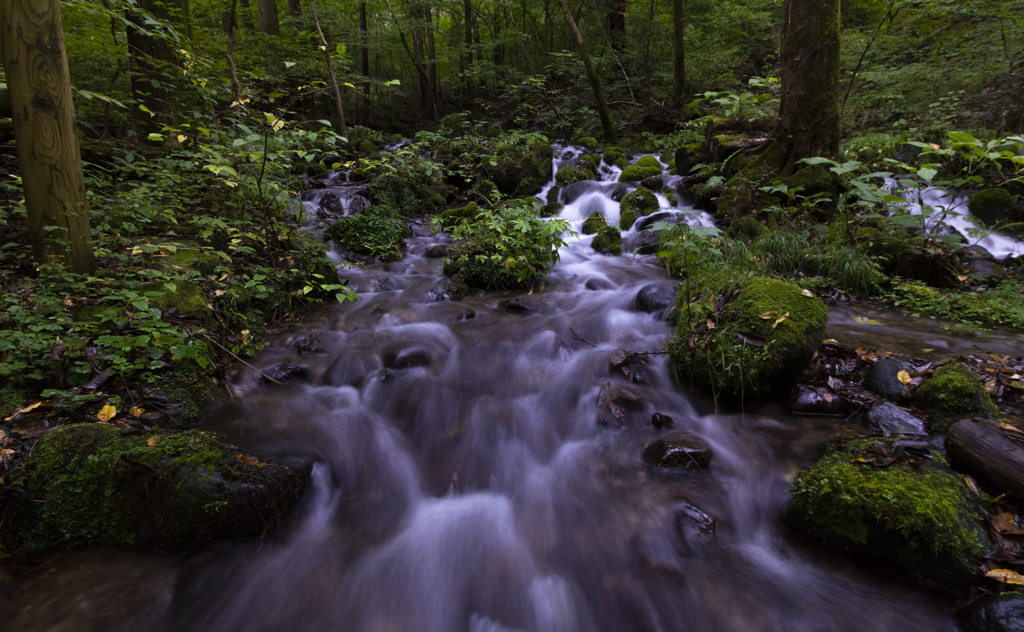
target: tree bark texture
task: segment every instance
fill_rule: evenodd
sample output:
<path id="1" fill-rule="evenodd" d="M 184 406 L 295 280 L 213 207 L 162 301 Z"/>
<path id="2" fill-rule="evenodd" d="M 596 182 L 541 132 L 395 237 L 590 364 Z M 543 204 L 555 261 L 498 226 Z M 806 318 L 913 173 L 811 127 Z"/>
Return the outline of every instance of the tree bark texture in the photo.
<path id="1" fill-rule="evenodd" d="M 288 7 L 290 15 L 294 17 L 298 17 L 301 16 L 301 5 L 300 0 L 288 0 Z M 366 3 L 362 3 L 361 6 L 362 6 Z"/>
<path id="2" fill-rule="evenodd" d="M 626 11 L 627 5 L 626 0 L 607 0 L 606 4 L 607 20 L 610 40 L 612 48 L 618 52 L 624 49 L 626 38 Z"/>
<path id="3" fill-rule="evenodd" d="M 280 36 L 280 31 L 279 18 L 276 0 L 257 0 L 257 4 L 259 17 L 260 30 L 263 34 L 275 36 Z"/>
<path id="4" fill-rule="evenodd" d="M 19 167 L 21 172 L 34 259 L 39 264 L 58 260 L 74 272 L 91 272 L 95 267 L 81 158 L 76 134 L 74 112 L 59 0 L 0 0 L 0 37 L 7 83 L 9 88 Z"/>
<path id="5" fill-rule="evenodd" d="M 463 59 L 464 71 L 466 74 L 465 84 L 466 98 L 472 98 L 473 90 L 472 72 L 473 68 L 473 56 L 472 52 L 473 44 L 472 31 L 471 27 L 472 23 L 473 11 L 472 0 L 464 0 L 464 42 L 465 50 Z"/>
<path id="6" fill-rule="evenodd" d="M 684 40 L 685 18 L 685 7 L 684 0 L 673 0 L 673 12 L 672 16 L 673 34 L 673 75 L 672 102 L 677 107 L 681 107 L 685 81 L 685 44 Z"/>
<path id="7" fill-rule="evenodd" d="M 361 71 L 364 77 L 365 83 L 363 88 L 364 96 L 364 126 L 370 126 L 370 90 L 368 36 L 368 32 L 366 6 L 366 2 L 361 2 L 359 8 L 359 21 L 362 47 L 361 52 Z"/>
<path id="8" fill-rule="evenodd" d="M 347 138 L 347 130 L 346 126 L 342 99 L 338 82 L 331 58 L 330 47 L 324 36 L 318 20 L 316 11 L 315 0 L 310 0 L 311 14 L 316 30 L 324 50 L 326 59 L 326 63 L 333 87 L 336 101 L 336 108 L 339 119 L 340 131 L 340 135 Z"/>
<path id="9" fill-rule="evenodd" d="M 429 66 L 429 80 L 431 91 L 430 97 L 431 115 L 433 119 L 437 119 L 437 107 L 434 92 L 438 91 L 437 72 L 436 53 L 435 46 L 434 29 L 431 6 L 427 5 L 425 9 L 425 13 L 427 34 L 427 55 Z"/>
<path id="10" fill-rule="evenodd" d="M 240 85 L 237 74 L 237 70 L 234 62 L 233 55 L 235 40 L 236 18 L 237 0 L 231 0 L 230 7 L 224 18 L 225 29 L 227 33 L 227 47 L 225 53 L 226 58 L 229 68 L 229 76 L 232 89 L 233 103 L 233 107 L 241 101 Z"/>
<path id="11" fill-rule="evenodd" d="M 791 164 L 802 158 L 820 156 L 834 156 L 838 154 L 841 124 L 839 110 L 840 20 L 840 0 L 786 0 L 780 45 L 781 71 L 780 121 L 774 137 L 785 148 Z"/>
<path id="12" fill-rule="evenodd" d="M 608 108 L 600 78 L 593 65 L 587 48 L 579 30 L 569 11 L 567 0 L 559 0 L 563 14 L 573 34 L 581 53 L 587 75 L 592 87 L 597 105 L 605 143 L 615 143 L 616 136 Z"/>
<path id="13" fill-rule="evenodd" d="M 959 469 L 994 485 L 1000 490 L 1010 493 L 1018 500 L 1024 500 L 1024 444 L 1011 440 L 1008 436 L 1019 435 L 1024 442 L 1024 435 L 1010 431 L 1001 432 L 987 423 L 981 423 L 970 420 L 961 420 L 952 426 L 945 439 L 945 445 L 951 461 Z"/>
<path id="14" fill-rule="evenodd" d="M 135 11 L 126 10 L 126 19 L 134 25 L 127 28 L 127 44 L 132 71 L 131 82 L 133 97 L 152 111 L 157 111 L 169 94 L 160 80 L 161 76 L 160 62 L 171 61 L 174 52 L 164 39 L 150 33 L 151 27 L 146 25 L 142 14 Z M 166 4 L 152 0 L 138 0 L 136 4 L 138 8 L 161 20 L 169 20 L 170 16 Z M 157 86 L 152 85 L 152 80 L 157 80 Z M 141 119 L 147 122 L 148 117 Z"/>

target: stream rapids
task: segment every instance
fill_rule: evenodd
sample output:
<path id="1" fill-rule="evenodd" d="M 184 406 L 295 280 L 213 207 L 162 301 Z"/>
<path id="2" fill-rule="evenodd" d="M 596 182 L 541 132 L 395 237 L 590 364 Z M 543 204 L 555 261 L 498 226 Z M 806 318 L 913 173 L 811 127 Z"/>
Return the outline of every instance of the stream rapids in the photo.
<path id="1" fill-rule="evenodd" d="M 552 272 L 531 292 L 473 292 L 464 301 L 440 301 L 441 260 L 425 257 L 446 236 L 433 236 L 426 227 L 416 227 L 399 262 L 348 268 L 340 273 L 360 295 L 360 301 L 324 309 L 315 321 L 272 338 L 252 364 L 262 372 L 291 371 L 304 377 L 280 387 L 243 367 L 229 382 L 235 400 L 203 422 L 259 457 L 311 469 L 303 502 L 275 537 L 223 544 L 184 557 L 103 548 L 61 553 L 19 582 L 6 597 L 18 607 L 6 619 L 0 617 L 8 631 L 708 632 L 956 631 L 949 600 L 911 584 L 900 571 L 884 562 L 857 562 L 790 533 L 779 520 L 795 470 L 811 464 L 824 441 L 865 432 L 856 424 L 825 418 L 800 418 L 783 413 L 777 406 L 748 407 L 742 412 L 717 413 L 715 404 L 679 384 L 665 356 L 651 353 L 629 378 L 608 363 L 614 352 L 662 351 L 673 329 L 652 297 L 674 296 L 674 284 L 653 256 L 599 255 L 589 247 L 590 236 L 569 237 Z M 706 440 L 714 452 L 709 468 L 677 474 L 651 469 L 641 455 L 657 439 L 682 430 Z M 617 223 L 618 204 L 610 199 L 618 171 L 605 166 L 601 182 L 590 182 L 572 192 L 561 215 L 576 225 L 595 209 Z M 597 400 L 604 385 L 628 385 L 644 402 L 615 424 L 602 417 Z M 710 217 L 683 208 L 663 211 L 663 219 L 709 225 Z M 348 210 L 362 207 L 347 183 L 330 186 Z M 671 430 L 651 424 L 653 413 L 672 417 Z M 572 149 L 556 155 L 556 166 L 573 158 Z M 637 238 L 636 228 L 624 234 L 625 250 Z M 741 411 L 737 402 L 720 402 L 723 410 Z"/>

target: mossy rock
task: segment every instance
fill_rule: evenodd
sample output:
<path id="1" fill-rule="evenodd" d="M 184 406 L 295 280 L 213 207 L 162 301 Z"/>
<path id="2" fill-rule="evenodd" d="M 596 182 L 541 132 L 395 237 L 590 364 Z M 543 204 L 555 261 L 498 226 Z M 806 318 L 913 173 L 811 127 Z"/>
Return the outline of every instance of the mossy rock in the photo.
<path id="1" fill-rule="evenodd" d="M 598 141 L 593 137 L 582 137 L 577 140 L 576 144 L 590 150 L 595 150 L 598 146 Z"/>
<path id="2" fill-rule="evenodd" d="M 358 151 L 364 153 L 374 153 L 378 151 L 378 147 L 372 142 L 365 139 L 360 141 L 358 145 Z"/>
<path id="3" fill-rule="evenodd" d="M 658 209 L 660 205 L 654 192 L 645 187 L 641 187 L 623 197 L 620 203 L 620 217 L 619 226 L 621 230 L 627 230 L 631 227 L 638 217 L 645 216 Z"/>
<path id="4" fill-rule="evenodd" d="M 14 411 L 24 406 L 27 402 L 27 396 L 25 391 L 12 382 L 7 382 L 0 389 L 0 419 L 5 419 L 13 414 Z"/>
<path id="5" fill-rule="evenodd" d="M 599 212 L 595 211 L 586 218 L 582 224 L 580 232 L 585 235 L 594 234 L 598 233 L 601 228 L 608 225 L 604 216 Z"/>
<path id="6" fill-rule="evenodd" d="M 629 161 L 624 151 L 621 147 L 613 147 L 604 148 L 603 159 L 605 163 L 611 166 L 616 166 L 622 168 L 629 166 Z"/>
<path id="7" fill-rule="evenodd" d="M 175 252 L 162 259 L 165 264 L 171 267 L 176 267 L 195 270 L 206 275 L 212 274 L 221 263 L 221 259 L 216 253 L 192 248 L 184 248 L 179 246 Z"/>
<path id="8" fill-rule="evenodd" d="M 640 186 L 653 190 L 661 189 L 664 185 L 664 181 L 662 175 L 654 175 L 643 179 L 640 184 Z"/>
<path id="9" fill-rule="evenodd" d="M 633 165 L 626 167 L 620 175 L 618 182 L 638 182 L 650 177 L 661 175 L 663 170 L 661 165 L 654 156 L 643 156 Z"/>
<path id="10" fill-rule="evenodd" d="M 555 185 L 547 192 L 545 200 L 546 204 L 550 204 L 558 202 L 559 194 L 561 190 L 560 186 Z"/>
<path id="11" fill-rule="evenodd" d="M 614 227 L 606 224 L 600 227 L 592 241 L 591 246 L 595 251 L 603 253 L 607 252 L 616 255 L 622 255 L 622 240 L 621 233 Z"/>
<path id="12" fill-rule="evenodd" d="M 364 168 L 359 168 L 351 170 L 349 177 L 350 181 L 355 182 L 365 182 L 371 179 L 372 175 L 368 169 Z"/>
<path id="13" fill-rule="evenodd" d="M 147 297 L 150 306 L 163 310 L 175 308 L 180 315 L 193 316 L 203 321 L 211 316 L 210 300 L 200 286 L 194 282 L 181 278 L 174 278 L 169 281 L 155 281 L 142 284 L 139 289 L 142 295 Z"/>
<path id="14" fill-rule="evenodd" d="M 522 181 L 532 178 L 540 178 L 540 184 L 530 193 L 538 191 L 543 184 L 551 178 L 553 150 L 552 146 L 545 141 L 539 141 L 531 145 L 522 145 L 504 144 L 497 147 L 493 156 L 494 165 L 488 165 L 489 175 L 501 193 L 505 195 L 514 195 Z"/>
<path id="15" fill-rule="evenodd" d="M 744 186 L 742 187 L 729 187 L 720 193 L 715 203 L 715 216 L 723 222 L 746 216 L 756 210 L 754 188 Z"/>
<path id="16" fill-rule="evenodd" d="M 480 211 L 477 203 L 472 201 L 463 206 L 443 211 L 439 216 L 443 226 L 447 228 L 453 227 L 458 224 L 464 221 L 474 221 Z"/>
<path id="17" fill-rule="evenodd" d="M 310 162 L 305 166 L 305 176 L 313 178 L 321 177 L 327 174 L 328 168 L 320 163 Z"/>
<path id="18" fill-rule="evenodd" d="M 761 149 L 760 153 L 728 180 L 725 187 L 756 187 L 765 185 L 781 175 L 787 160 L 787 156 L 784 147 L 779 143 L 769 141 Z"/>
<path id="19" fill-rule="evenodd" d="M 692 143 L 681 146 L 677 149 L 674 156 L 675 164 L 675 168 L 678 175 L 687 175 L 695 165 L 710 162 L 710 157 L 707 151 L 707 147 L 705 143 Z"/>
<path id="20" fill-rule="evenodd" d="M 601 162 L 601 156 L 597 154 L 584 154 L 578 157 L 577 166 L 582 167 L 596 173 Z"/>
<path id="21" fill-rule="evenodd" d="M 764 225 L 753 215 L 749 215 L 742 218 L 734 220 L 729 226 L 727 231 L 730 236 L 739 237 L 746 241 L 751 241 L 756 239 L 770 230 Z"/>
<path id="22" fill-rule="evenodd" d="M 987 226 L 991 227 L 1010 218 L 1010 212 L 1013 205 L 1013 197 L 1007 189 L 983 189 L 972 196 L 968 203 L 968 209 L 971 214 L 984 222 Z"/>
<path id="23" fill-rule="evenodd" d="M 835 546 L 896 562 L 927 583 L 951 587 L 964 587 L 979 574 L 979 557 L 987 543 L 976 498 L 959 475 L 951 470 L 938 451 L 927 452 L 928 444 L 907 452 L 905 438 L 856 440 L 830 445 L 823 457 L 810 468 L 799 473 L 791 488 L 793 495 L 784 517 L 788 525 Z"/>
<path id="24" fill-rule="evenodd" d="M 403 135 L 398 133 L 394 133 L 389 136 L 389 140 L 394 141 L 399 141 L 404 139 Z"/>
<path id="25" fill-rule="evenodd" d="M 959 420 L 976 416 L 991 417 L 997 413 L 997 409 L 981 380 L 965 364 L 954 362 L 945 365 L 936 370 L 932 376 L 919 386 L 914 395 L 915 402 L 924 410 L 936 414 L 930 424 L 930 431 L 944 433 Z"/>
<path id="26" fill-rule="evenodd" d="M 517 185 L 513 195 L 517 197 L 525 197 L 530 196 L 540 191 L 546 183 L 548 179 L 544 176 L 537 175 L 525 178 Z M 591 179 L 589 178 L 581 178 L 584 179 Z"/>
<path id="27" fill-rule="evenodd" d="M 769 278 L 758 278 L 746 285 L 732 302 L 726 307 L 715 328 L 696 334 L 682 327 L 668 346 L 677 371 L 695 386 L 713 393 L 754 399 L 781 392 L 800 372 L 820 343 L 828 321 L 828 310 L 817 298 L 803 294 L 801 288 L 793 284 Z"/>
<path id="28" fill-rule="evenodd" d="M 595 178 L 594 172 L 581 166 L 574 167 L 566 167 L 558 170 L 555 175 L 555 181 L 558 186 L 565 186 L 579 181 L 592 180 Z"/>
<path id="29" fill-rule="evenodd" d="M 779 179 L 789 189 L 801 189 L 799 194 L 806 197 L 823 193 L 834 193 L 843 187 L 841 177 L 834 173 L 824 164 L 807 165 L 792 175 Z"/>
<path id="30" fill-rule="evenodd" d="M 189 549 L 221 540 L 255 535 L 282 518 L 298 502 L 302 476 L 282 466 L 261 463 L 249 456 L 241 459 L 211 434 L 195 431 L 168 433 L 157 429 L 140 433 L 109 425 L 90 423 L 62 426 L 45 435 L 26 464 L 27 490 L 38 502 L 32 502 L 19 495 L 8 495 L 5 500 L 12 519 L 0 535 L 4 549 L 42 551 L 57 547 L 99 545 L 132 545 L 158 549 Z"/>
<path id="31" fill-rule="evenodd" d="M 560 202 L 554 201 L 544 205 L 541 209 L 540 217 L 554 217 L 558 215 L 565 206 Z"/>

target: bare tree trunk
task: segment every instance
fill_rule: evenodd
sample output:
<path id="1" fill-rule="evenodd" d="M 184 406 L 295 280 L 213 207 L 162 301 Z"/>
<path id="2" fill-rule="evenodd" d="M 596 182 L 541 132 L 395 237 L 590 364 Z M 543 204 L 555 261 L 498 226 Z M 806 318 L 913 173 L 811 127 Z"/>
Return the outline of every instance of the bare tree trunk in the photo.
<path id="1" fill-rule="evenodd" d="M 510 23 L 515 32 L 521 49 L 531 75 L 535 75 L 537 74 L 532 61 L 527 50 L 522 34 L 519 28 L 517 27 L 513 13 L 510 1 L 508 4 L 508 14 L 510 19 Z"/>
<path id="2" fill-rule="evenodd" d="M 343 103 L 335 71 L 333 65 L 330 52 L 330 48 L 324 36 L 318 20 L 316 11 L 315 0 L 310 0 L 311 11 L 311 15 L 325 53 L 326 63 L 335 94 L 337 112 L 339 119 L 340 136 L 347 137 L 347 131 L 344 114 Z"/>
<path id="3" fill-rule="evenodd" d="M 560 5 L 564 16 L 569 25 L 579 47 L 587 75 L 592 87 L 597 105 L 605 142 L 611 144 L 615 142 L 616 137 L 600 79 L 592 63 L 589 53 L 578 28 L 570 13 L 566 0 L 559 0 Z"/>
<path id="4" fill-rule="evenodd" d="M 472 99 L 473 91 L 473 82 L 471 77 L 473 70 L 473 56 L 472 51 L 473 45 L 472 30 L 471 26 L 473 13 L 472 0 L 464 0 L 464 44 L 465 48 L 464 57 L 464 66 L 466 74 L 465 87 L 467 99 Z"/>
<path id="5" fill-rule="evenodd" d="M 236 17 L 237 0 L 231 0 L 230 8 L 224 17 L 224 23 L 228 38 L 227 47 L 225 54 L 228 63 L 230 79 L 232 89 L 233 101 L 232 106 L 237 107 L 241 100 L 240 87 L 236 68 L 233 57 L 233 53 L 235 41 Z"/>
<path id="6" fill-rule="evenodd" d="M 773 137 L 785 148 L 789 166 L 806 157 L 837 156 L 841 134 L 839 107 L 840 21 L 840 0 L 786 0 L 780 46 L 781 71 L 780 123 Z"/>
<path id="7" fill-rule="evenodd" d="M 280 36 L 280 29 L 278 12 L 276 0 L 257 0 L 257 4 L 259 17 L 260 30 L 263 34 L 275 36 Z"/>
<path id="8" fill-rule="evenodd" d="M 672 103 L 677 107 L 681 107 L 685 81 L 685 44 L 684 40 L 685 18 L 685 7 L 684 0 L 673 0 L 673 14 L 672 18 L 673 30 L 673 76 Z"/>
<path id="9" fill-rule="evenodd" d="M 362 42 L 361 59 L 361 69 L 365 79 L 364 90 L 364 125 L 369 126 L 371 117 L 370 110 L 370 88 L 368 38 L 368 33 L 366 7 L 366 1 L 360 3 L 360 26 Z"/>
<path id="10" fill-rule="evenodd" d="M 433 94 L 438 90 L 436 56 L 435 47 L 434 30 L 431 7 L 427 5 L 426 10 L 427 48 L 427 54 L 429 62 L 429 80 L 431 89 L 430 100 L 431 110 L 433 119 L 438 119 L 437 104 Z"/>
<path id="11" fill-rule="evenodd" d="M 0 40 L 7 83 L 9 87 L 19 167 L 21 172 L 34 260 L 39 264 L 58 260 L 73 272 L 90 273 L 95 267 L 81 158 L 76 134 L 74 112 L 59 0 L 0 0 Z"/>
<path id="12" fill-rule="evenodd" d="M 644 48 L 644 58 L 646 89 L 646 94 L 645 103 L 649 105 L 653 97 L 652 92 L 652 70 L 651 63 L 650 46 L 653 27 L 653 21 L 655 10 L 656 0 L 650 0 L 650 4 Z"/>
<path id="13" fill-rule="evenodd" d="M 626 0 L 606 0 L 606 14 L 609 33 L 609 37 L 613 50 L 618 52 L 624 49 L 626 34 L 626 11 L 627 5 Z"/>

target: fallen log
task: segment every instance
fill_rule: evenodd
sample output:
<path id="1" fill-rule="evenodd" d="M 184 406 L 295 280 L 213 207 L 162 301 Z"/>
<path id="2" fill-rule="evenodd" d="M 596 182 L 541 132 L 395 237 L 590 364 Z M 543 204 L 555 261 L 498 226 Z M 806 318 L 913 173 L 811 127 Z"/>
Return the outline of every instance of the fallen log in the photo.
<path id="1" fill-rule="evenodd" d="M 954 468 L 987 482 L 1024 502 L 1024 439 L 1024 435 L 1018 431 L 1006 429 L 986 420 L 961 420 L 952 426 L 945 437 L 945 447 Z M 1018 442 L 1016 437 L 1011 437 L 1011 433 L 1022 435 Z"/>

